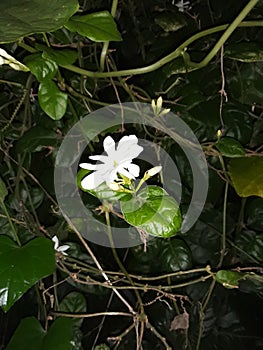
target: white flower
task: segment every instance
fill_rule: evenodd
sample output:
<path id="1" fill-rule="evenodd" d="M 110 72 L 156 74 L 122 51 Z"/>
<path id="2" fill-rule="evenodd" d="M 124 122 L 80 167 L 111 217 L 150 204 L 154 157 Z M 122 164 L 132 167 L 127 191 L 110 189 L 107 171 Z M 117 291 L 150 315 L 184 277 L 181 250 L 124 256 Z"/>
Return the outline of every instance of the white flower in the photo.
<path id="1" fill-rule="evenodd" d="M 57 237 L 58 236 L 54 236 L 52 239 L 52 240 L 55 244 L 54 245 L 54 249 L 58 252 L 62 253 L 64 255 L 68 255 L 68 254 L 64 252 L 70 248 L 70 246 L 69 245 L 65 245 L 59 246 L 59 241 Z"/>
<path id="2" fill-rule="evenodd" d="M 151 104 L 153 111 L 156 117 L 157 116 L 162 116 L 170 112 L 170 109 L 163 109 L 162 106 L 163 100 L 161 96 L 157 99 L 156 103 L 155 100 L 152 100 Z"/>
<path id="3" fill-rule="evenodd" d="M 107 155 L 100 155 L 90 156 L 89 159 L 100 161 L 101 163 L 94 164 L 86 163 L 80 163 L 81 168 L 95 171 L 84 178 L 81 182 L 81 186 L 85 189 L 89 190 L 94 189 L 104 182 L 106 182 L 108 186 L 118 179 L 118 173 L 129 179 L 134 179 L 139 176 L 140 169 L 138 165 L 132 164 L 132 160 L 138 156 L 143 151 L 143 147 L 139 146 L 137 137 L 135 135 L 123 136 L 116 146 L 114 140 L 109 136 L 104 139 L 103 146 Z"/>
<path id="4" fill-rule="evenodd" d="M 177 2 L 176 4 L 174 0 L 172 2 L 172 4 L 176 6 L 180 12 L 185 12 L 183 11 L 191 9 L 191 6 L 188 5 L 190 5 L 190 1 L 186 1 L 182 0 L 177 1 Z"/>
<path id="5" fill-rule="evenodd" d="M 6 52 L 5 50 L 0 48 L 0 65 L 7 64 L 11 67 L 16 70 L 25 71 L 29 71 L 29 68 L 27 67 L 23 64 L 18 61 L 13 57 Z"/>
<path id="6" fill-rule="evenodd" d="M 156 166 L 147 171 L 147 174 L 151 177 L 155 175 L 161 171 L 162 167 L 163 166 Z"/>

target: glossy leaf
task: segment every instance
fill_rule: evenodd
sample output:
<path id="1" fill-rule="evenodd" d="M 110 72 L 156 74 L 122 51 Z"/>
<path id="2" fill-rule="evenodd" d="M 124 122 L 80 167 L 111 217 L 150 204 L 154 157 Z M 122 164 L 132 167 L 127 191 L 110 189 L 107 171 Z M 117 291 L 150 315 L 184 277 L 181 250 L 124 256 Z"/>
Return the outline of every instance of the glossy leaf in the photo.
<path id="1" fill-rule="evenodd" d="M 190 250 L 186 244 L 181 240 L 175 237 L 170 240 L 164 240 L 160 238 L 156 238 L 147 243 L 147 248 L 145 253 L 143 245 L 131 248 L 127 261 L 128 269 L 137 273 L 145 275 L 151 274 L 162 273 L 167 273 L 181 270 L 185 270 L 191 267 L 191 254 Z"/>
<path id="2" fill-rule="evenodd" d="M 182 222 L 180 211 L 178 205 L 173 197 L 169 196 L 165 190 L 156 186 L 149 186 L 142 190 L 134 197 L 130 201 L 121 201 L 121 209 L 125 219 L 128 223 L 141 229 L 153 236 L 167 238 L 175 235 L 179 230 L 181 226 L 181 220 Z"/>
<path id="3" fill-rule="evenodd" d="M 174 32 L 180 29 L 186 25 L 186 22 L 184 18 L 181 14 L 179 14 L 168 12 L 162 12 L 155 17 L 155 23 L 159 25 L 165 32 Z"/>
<path id="4" fill-rule="evenodd" d="M 54 321 L 47 332 L 43 330 L 42 326 L 37 319 L 33 317 L 22 319 L 12 338 L 7 347 L 7 350 L 18 350 L 16 349 L 25 350 L 71 350 L 72 330 L 72 319 L 68 318 L 59 318 Z"/>
<path id="5" fill-rule="evenodd" d="M 25 292 L 42 278 L 48 276 L 54 271 L 55 265 L 55 257 L 53 243 L 48 239 L 40 237 L 32 240 L 28 243 L 21 247 L 17 246 L 18 245 L 7 236 L 0 236 L 0 264 L 1 268 L 0 275 L 0 305 L 4 311 L 8 311 L 10 308 Z"/>
<path id="6" fill-rule="evenodd" d="M 72 292 L 68 294 L 64 297 L 64 298 L 59 305 L 59 311 L 65 312 L 68 313 L 85 313 L 87 308 L 87 304 L 84 295 L 78 292 Z M 80 327 L 83 321 L 83 318 L 77 318 L 73 319 L 74 326 Z"/>
<path id="7" fill-rule="evenodd" d="M 0 176 L 0 203 L 2 200 L 3 202 L 8 193 L 6 186 L 4 182 L 1 178 Z"/>
<path id="8" fill-rule="evenodd" d="M 76 61 L 77 57 L 77 52 L 73 50 L 67 49 L 56 50 L 52 48 L 49 47 L 45 47 L 43 51 L 42 57 L 45 59 L 48 59 L 53 61 L 60 65 L 65 65 L 72 64 Z"/>
<path id="9" fill-rule="evenodd" d="M 235 243 L 241 250 L 239 253 L 240 259 L 242 263 L 261 263 L 263 260 L 263 234 L 257 234 L 253 231 L 252 231 L 245 230 L 240 232 L 236 238 Z"/>
<path id="10" fill-rule="evenodd" d="M 256 62 L 263 61 L 263 51 L 262 46 L 256 43 L 250 42 L 246 42 L 248 43 L 237 43 L 229 45 L 226 47 L 224 55 L 227 57 L 238 61 L 250 63 L 248 62 Z"/>
<path id="11" fill-rule="evenodd" d="M 223 286 L 230 289 L 239 287 L 238 286 L 238 281 L 243 278 L 243 275 L 237 272 L 225 270 L 221 270 L 217 272 L 215 277 L 217 281 L 217 282 L 221 283 Z"/>
<path id="12" fill-rule="evenodd" d="M 49 59 L 46 59 L 42 58 L 41 54 L 38 53 L 27 56 L 24 61 L 29 68 L 32 73 L 33 74 L 34 74 L 39 82 L 43 82 L 43 81 L 52 79 L 56 74 L 58 70 L 58 66 L 57 66 L 56 62 L 53 61 Z"/>
<path id="13" fill-rule="evenodd" d="M 16 147 L 16 149 L 18 153 L 30 152 L 35 152 L 40 151 L 45 147 L 50 147 L 54 146 L 58 144 L 58 136 L 55 131 L 51 129 L 47 129 L 41 126 L 37 125 L 38 126 L 34 126 L 23 134 L 23 135 L 18 141 Z"/>
<path id="14" fill-rule="evenodd" d="M 62 118 L 66 112 L 68 95 L 64 92 L 61 91 L 54 82 L 50 80 L 45 80 L 47 81 L 42 82 L 39 87 L 38 96 L 40 105 L 44 112 L 51 118 L 55 120 L 58 120 Z"/>
<path id="15" fill-rule="evenodd" d="M 97 42 L 112 41 L 121 41 L 122 39 L 120 34 L 117 29 L 116 24 L 111 14 L 107 11 L 98 12 L 81 16 L 77 15 L 72 17 L 66 24 L 66 28 L 73 32 L 76 32 L 92 40 Z"/>
<path id="16" fill-rule="evenodd" d="M 77 0 L 73 0 L 69 1 L 65 0 L 53 0 L 47 4 L 47 3 L 41 0 L 25 0 L 22 2 L 19 0 L 1 0 L 0 5 L 0 42 L 13 42 L 24 36 L 27 36 L 33 33 L 51 32 L 63 26 L 73 14 L 77 11 L 79 6 Z"/>
<path id="17" fill-rule="evenodd" d="M 101 345 L 97 345 L 94 350 L 110 350 L 110 348 L 105 344 L 99 344 Z"/>
<path id="18" fill-rule="evenodd" d="M 232 182 L 235 189 L 238 195 L 242 197 L 246 197 L 254 195 L 258 196 L 263 197 L 263 158 L 255 156 L 253 157 L 245 157 L 236 159 L 232 159 L 229 165 L 229 171 Z"/>
<path id="19" fill-rule="evenodd" d="M 245 212 L 246 222 L 249 227 L 250 228 L 256 230 L 262 231 L 263 233 L 263 199 L 261 198 L 254 198 L 246 204 Z"/>
<path id="20" fill-rule="evenodd" d="M 239 101 L 243 104 L 249 104 L 247 105 L 257 104 L 261 105 L 263 97 L 263 88 L 262 84 L 263 74 L 263 62 L 258 62 L 251 64 L 241 64 L 236 73 L 232 75 L 229 79 L 228 88 L 234 98 Z M 238 137 L 239 141 L 241 139 Z"/>
<path id="21" fill-rule="evenodd" d="M 245 155 L 245 150 L 241 144 L 240 143 L 240 142 L 232 138 L 228 137 L 223 137 L 225 138 L 220 139 L 220 141 L 216 143 L 216 147 L 222 154 L 222 155 L 226 156 L 230 158 L 237 158 L 241 157 Z"/>

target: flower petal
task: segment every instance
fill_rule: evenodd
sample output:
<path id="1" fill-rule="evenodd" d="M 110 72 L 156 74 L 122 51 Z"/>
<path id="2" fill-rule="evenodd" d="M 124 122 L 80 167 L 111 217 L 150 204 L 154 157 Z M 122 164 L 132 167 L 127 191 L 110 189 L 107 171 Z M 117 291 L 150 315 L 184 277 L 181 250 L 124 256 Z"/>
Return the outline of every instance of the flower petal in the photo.
<path id="1" fill-rule="evenodd" d="M 59 246 L 59 241 L 56 235 L 52 238 L 52 240 L 54 243 L 54 248 L 56 251 Z"/>
<path id="2" fill-rule="evenodd" d="M 80 167 L 84 169 L 91 170 L 95 170 L 97 169 L 97 165 L 92 164 L 88 163 L 83 163 L 79 164 Z"/>
<path id="3" fill-rule="evenodd" d="M 118 173 L 119 173 L 125 176 L 130 179 L 135 179 L 134 175 L 126 170 L 126 169 L 121 166 L 118 168 Z"/>
<path id="4" fill-rule="evenodd" d="M 99 171 L 96 171 L 92 173 L 85 177 L 84 178 L 81 182 L 82 189 L 83 188 L 89 190 L 95 189 L 97 187 L 105 181 L 104 177 L 102 175 Z"/>
<path id="5" fill-rule="evenodd" d="M 140 167 L 138 165 L 131 163 L 129 164 L 128 164 L 127 168 L 128 170 L 135 178 L 139 176 L 140 171 Z"/>
<path id="6" fill-rule="evenodd" d="M 61 246 L 57 248 L 59 249 L 56 249 L 60 252 L 63 252 L 69 249 L 71 247 L 68 245 L 63 245 Z"/>
<path id="7" fill-rule="evenodd" d="M 92 160 L 97 160 L 102 162 L 106 162 L 108 160 L 108 156 L 102 155 L 93 155 L 95 156 L 90 156 L 88 157 Z"/>
<path id="8" fill-rule="evenodd" d="M 135 135 L 131 135 L 129 136 L 125 136 L 119 141 L 117 149 L 117 161 L 124 161 L 129 159 L 131 160 L 136 157 L 143 151 L 143 147 L 139 146 L 137 137 Z"/>
<path id="9" fill-rule="evenodd" d="M 105 152 L 110 156 L 114 154 L 116 150 L 115 147 L 115 142 L 111 136 L 107 136 L 104 140 L 103 145 Z"/>

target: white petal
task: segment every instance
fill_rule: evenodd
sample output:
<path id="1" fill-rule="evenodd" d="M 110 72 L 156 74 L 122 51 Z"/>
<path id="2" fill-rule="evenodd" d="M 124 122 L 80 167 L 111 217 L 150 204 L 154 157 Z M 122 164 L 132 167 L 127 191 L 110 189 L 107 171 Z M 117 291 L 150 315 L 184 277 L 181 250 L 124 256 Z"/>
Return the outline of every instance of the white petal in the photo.
<path id="1" fill-rule="evenodd" d="M 54 243 L 54 248 L 56 251 L 59 245 L 59 242 L 57 236 L 54 236 L 52 239 L 52 240 Z"/>
<path id="2" fill-rule="evenodd" d="M 90 174 L 84 178 L 81 182 L 81 186 L 85 189 L 90 190 L 94 189 L 104 182 L 105 180 L 105 179 L 99 171 L 96 171 L 91 174 Z"/>
<path id="3" fill-rule="evenodd" d="M 69 249 L 71 247 L 68 245 L 64 245 L 60 246 L 57 250 L 60 252 L 63 252 Z"/>
<path id="4" fill-rule="evenodd" d="M 6 64 L 8 61 L 7 61 L 3 58 L 0 56 L 0 65 Z"/>
<path id="5" fill-rule="evenodd" d="M 140 167 L 138 165 L 130 163 L 127 167 L 128 170 L 135 178 L 139 176 L 140 171 Z"/>
<path id="6" fill-rule="evenodd" d="M 130 179 L 135 179 L 135 177 L 129 172 L 124 168 L 123 167 L 119 167 L 118 170 L 119 173 L 125 176 Z"/>
<path id="7" fill-rule="evenodd" d="M 154 167 L 149 170 L 147 171 L 149 172 L 147 172 L 150 177 L 154 176 L 155 175 L 161 171 L 162 167 L 163 166 L 158 166 Z"/>
<path id="8" fill-rule="evenodd" d="M 111 136 L 107 136 L 104 140 L 103 145 L 105 152 L 109 155 L 113 154 L 115 151 L 115 142 Z"/>
<path id="9" fill-rule="evenodd" d="M 102 162 L 106 162 L 108 158 L 108 156 L 102 155 L 93 155 L 95 156 L 90 156 L 88 157 L 92 160 L 97 160 Z"/>
<path id="10" fill-rule="evenodd" d="M 95 170 L 97 169 L 97 165 L 92 164 L 88 163 L 83 163 L 79 164 L 80 167 L 84 169 L 91 170 Z"/>
<path id="11" fill-rule="evenodd" d="M 14 58 L 10 55 L 3 49 L 0 48 L 0 56 L 1 56 L 10 60 L 10 59 L 13 60 Z"/>
<path id="12" fill-rule="evenodd" d="M 135 158 L 143 151 L 143 147 L 139 146 L 137 137 L 135 135 L 131 135 L 129 136 L 124 136 L 120 141 L 118 144 L 117 151 L 117 161 L 122 161 Z"/>

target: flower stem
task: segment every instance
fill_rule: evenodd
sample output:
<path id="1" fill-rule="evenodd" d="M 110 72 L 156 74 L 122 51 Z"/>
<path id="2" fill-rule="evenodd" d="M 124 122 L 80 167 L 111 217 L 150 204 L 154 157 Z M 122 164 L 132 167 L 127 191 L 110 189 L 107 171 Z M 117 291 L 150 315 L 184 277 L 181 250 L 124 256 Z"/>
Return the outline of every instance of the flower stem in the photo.
<path id="1" fill-rule="evenodd" d="M 236 27 L 248 27 L 263 26 L 263 21 L 246 21 L 238 23 L 241 17 L 239 17 L 243 12 L 248 7 L 245 7 L 238 17 L 237 16 L 238 21 L 235 20 L 231 25 L 231 29 L 229 24 L 222 25 L 205 30 L 198 33 L 194 35 L 188 39 L 183 43 L 174 51 L 163 58 L 152 64 L 144 67 L 139 68 L 116 71 L 108 72 L 101 72 L 89 71 L 73 65 L 60 66 L 75 73 L 93 78 L 98 78 L 119 77 L 132 75 L 136 75 L 145 74 L 156 70 L 162 67 L 166 64 L 181 56 L 189 45 L 201 38 L 224 30 L 227 30 L 219 40 L 219 44 L 217 43 L 212 49 L 206 57 L 199 63 L 194 63 L 189 60 L 189 64 L 195 69 L 201 68 L 208 64 L 217 53 L 220 48 L 225 42 L 232 33 Z M 253 3 L 255 3 L 259 0 L 253 0 Z M 246 14 L 250 11 L 245 11 Z"/>
<path id="2" fill-rule="evenodd" d="M 100 71 L 102 71 L 103 73 L 105 66 L 105 62 L 108 50 L 109 44 L 110 42 L 108 41 L 106 42 L 104 42 L 103 45 L 100 58 Z M 118 4 L 118 0 L 113 0 L 112 2 L 111 13 L 112 17 L 115 17 L 117 9 Z"/>
<path id="3" fill-rule="evenodd" d="M 1 204 L 8 221 L 10 226 L 13 233 L 13 236 L 18 245 L 21 247 L 22 245 L 19 238 L 15 227 L 10 216 L 5 204 L 3 200 L 0 200 L 0 204 Z"/>

